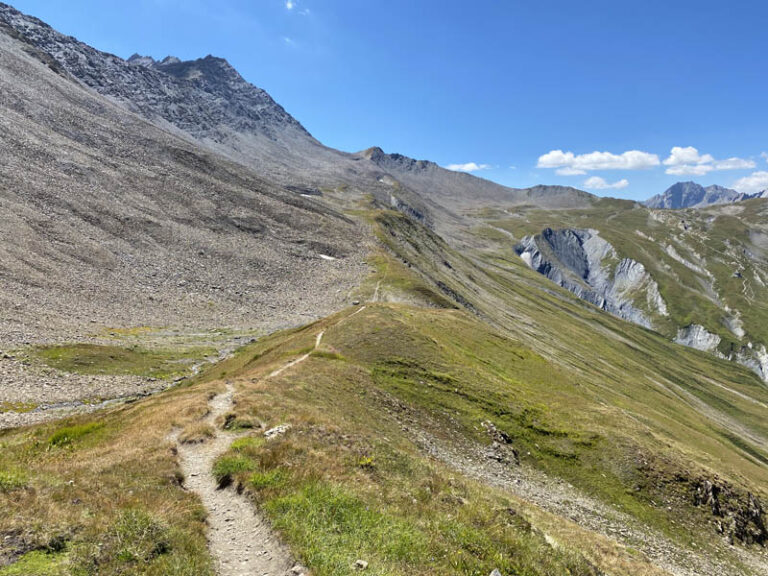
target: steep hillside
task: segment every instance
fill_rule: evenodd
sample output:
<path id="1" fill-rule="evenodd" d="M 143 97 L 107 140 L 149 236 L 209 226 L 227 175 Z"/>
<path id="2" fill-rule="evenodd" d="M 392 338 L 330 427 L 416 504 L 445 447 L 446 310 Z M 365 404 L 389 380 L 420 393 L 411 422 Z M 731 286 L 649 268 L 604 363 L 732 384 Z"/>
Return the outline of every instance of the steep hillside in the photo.
<path id="1" fill-rule="evenodd" d="M 766 389 L 749 373 L 705 355 L 679 348 L 654 334 L 582 306 L 565 291 L 549 294 L 531 289 L 545 280 L 522 266 L 496 264 L 496 272 L 451 251 L 422 226 L 393 212 L 368 214 L 393 249 L 372 255 L 378 270 L 360 290 L 361 300 L 407 300 L 421 305 L 366 302 L 298 330 L 275 334 L 244 348 L 185 387 L 93 417 L 0 434 L 0 464 L 10 472 L 0 493 L 0 533 L 12 535 L 5 551 L 17 565 L 41 561 L 53 575 L 100 565 L 100 573 L 209 574 L 212 562 L 204 548 L 202 517 L 192 494 L 177 485 L 195 485 L 183 472 L 173 444 L 180 437 L 179 455 L 218 436 L 232 445 L 212 466 L 220 485 L 235 487 L 261 509 L 299 563 L 318 575 L 355 573 L 360 560 L 373 574 L 486 574 L 497 568 L 504 574 L 677 574 L 762 574 L 767 562 L 759 543 L 766 538 L 761 502 L 766 498 Z M 234 404 L 213 425 L 203 424 L 209 399 L 225 398 L 225 379 L 234 391 Z M 445 299 L 449 283 L 474 313 L 458 310 Z M 480 292 L 459 294 L 461 280 L 473 274 Z M 429 258 L 446 258 L 452 267 L 434 271 Z M 553 348 L 578 341 L 565 355 Z M 498 298 L 505 310 L 486 306 Z M 46 509 L 44 522 L 29 522 Z M 497 330 L 479 318 L 505 325 Z M 132 554 L 117 554 L 131 542 Z M 538 324 L 524 322 L 529 313 Z"/>
<path id="2" fill-rule="evenodd" d="M 88 92 L 66 76 L 54 74 L 28 46 L 0 31 L 0 144 L 3 166 L 0 172 L 0 194 L 3 206 L 0 246 L 3 289 L 0 293 L 4 339 L 19 342 L 65 327 L 71 332 L 93 330 L 92 321 L 102 326 L 151 325 L 245 325 L 267 321 L 272 306 L 288 310 L 295 320 L 330 310 L 344 298 L 336 290 L 353 284 L 362 271 L 357 225 L 328 207 L 270 184 L 252 172 L 199 149 Z M 322 258 L 323 254 L 338 258 L 332 262 Z"/>
<path id="3" fill-rule="evenodd" d="M 635 203 L 605 199 L 586 210 L 556 211 L 527 208 L 506 211 L 490 210 L 477 212 L 477 244 L 489 243 L 502 250 L 515 249 L 528 265 L 599 307 L 619 316 L 655 330 L 678 342 L 745 364 L 766 380 L 768 373 L 766 287 L 768 268 L 764 243 L 767 202 L 758 199 L 727 205 L 675 212 L 649 210 Z"/>
<path id="4" fill-rule="evenodd" d="M 0 3 L 0 468 L 0 576 L 125 576 L 349 575 L 355 573 L 386 575 L 762 576 L 767 572 L 768 430 L 768 291 L 768 200 L 756 199 L 689 210 L 656 210 L 563 187 L 515 189 L 375 148 L 353 155 L 325 148 L 262 90 L 248 83 L 221 58 L 187 61 L 106 55 Z"/>

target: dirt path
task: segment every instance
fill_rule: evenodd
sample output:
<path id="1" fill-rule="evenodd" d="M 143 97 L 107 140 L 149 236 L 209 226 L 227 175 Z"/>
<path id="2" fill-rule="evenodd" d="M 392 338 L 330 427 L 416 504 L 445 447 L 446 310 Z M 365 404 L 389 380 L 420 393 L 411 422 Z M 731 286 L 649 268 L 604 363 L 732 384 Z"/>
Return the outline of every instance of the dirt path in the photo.
<path id="1" fill-rule="evenodd" d="M 269 374 L 268 378 L 276 377 L 286 370 L 303 362 L 308 359 L 313 352 L 318 349 L 322 341 L 324 335 L 324 331 L 321 331 L 317 336 L 313 350 L 305 354 L 299 358 L 290 362 L 284 366 L 276 370 Z"/>
<path id="2" fill-rule="evenodd" d="M 216 568 L 218 576 L 297 576 L 302 570 L 293 570 L 294 563 L 291 553 L 278 539 L 264 519 L 246 497 L 238 494 L 233 490 L 219 490 L 211 469 L 215 459 L 226 451 L 236 436 L 218 430 L 216 437 L 202 444 L 180 444 L 178 448 L 185 480 L 185 487 L 199 496 L 208 512 L 209 538 L 210 551 L 216 562 Z M 217 418 L 232 409 L 234 388 L 230 383 L 226 392 L 215 397 L 210 402 L 210 411 L 204 422 L 212 426 Z"/>
<path id="3" fill-rule="evenodd" d="M 237 436 L 218 430 L 214 438 L 201 444 L 179 444 L 178 439 L 180 431 L 175 432 L 172 439 L 178 446 L 182 469 L 185 477 L 185 487 L 197 494 L 208 511 L 209 539 L 210 551 L 216 562 L 218 576 L 300 576 L 304 570 L 295 563 L 289 550 L 279 540 L 259 513 L 248 499 L 232 490 L 220 490 L 211 471 L 216 458 L 225 452 Z M 234 385 L 227 383 L 227 391 L 214 397 L 209 403 L 210 411 L 203 421 L 216 429 L 215 420 L 233 408 Z M 316 336 L 313 350 L 271 372 L 264 380 L 270 379 L 305 361 L 320 347 L 325 331 L 321 331 Z M 346 318 L 362 311 L 364 306 Z"/>

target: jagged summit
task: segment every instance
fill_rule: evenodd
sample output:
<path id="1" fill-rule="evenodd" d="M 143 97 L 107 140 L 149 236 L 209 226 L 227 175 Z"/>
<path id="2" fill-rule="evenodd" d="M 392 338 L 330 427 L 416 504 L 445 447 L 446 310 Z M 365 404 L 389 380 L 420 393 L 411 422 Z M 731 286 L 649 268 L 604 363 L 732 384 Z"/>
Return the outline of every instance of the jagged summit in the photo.
<path id="1" fill-rule="evenodd" d="M 126 60 L 126 61 L 131 64 L 151 67 L 156 64 L 156 60 L 150 56 L 145 56 L 135 53 Z"/>
<path id="2" fill-rule="evenodd" d="M 689 181 L 687 182 L 679 182 L 667 189 L 664 193 L 652 197 L 645 202 L 646 207 L 657 209 L 673 209 L 696 208 L 712 205 L 738 202 L 755 198 L 765 197 L 764 193 L 750 194 L 741 193 L 735 190 L 716 185 L 705 187 L 695 182 Z"/>
<path id="3" fill-rule="evenodd" d="M 417 160 L 401 154 L 395 153 L 386 153 L 379 147 L 373 146 L 357 154 L 360 156 L 365 157 L 381 167 L 390 168 L 395 168 L 410 171 L 418 171 L 430 169 L 440 168 L 436 163 L 426 160 Z"/>
<path id="4" fill-rule="evenodd" d="M 0 4 L 0 23 L 14 31 L 25 42 L 52 59 L 69 74 L 90 88 L 152 119 L 161 119 L 200 140 L 226 145 L 237 135 L 250 139 L 265 139 L 272 142 L 304 140 L 315 142 L 304 127 L 271 98 L 267 92 L 247 82 L 226 60 L 212 56 L 185 62 L 171 55 L 159 62 L 152 57 L 135 54 L 127 60 L 95 49 L 72 37 L 61 34 L 39 20 L 25 15 L 6 4 Z"/>
<path id="5" fill-rule="evenodd" d="M 181 62 L 181 60 L 174 56 L 166 56 L 163 60 L 159 61 L 150 56 L 142 55 L 138 53 L 135 53 L 126 60 L 126 61 L 131 64 L 149 67 L 161 66 L 169 64 L 173 64 Z"/>

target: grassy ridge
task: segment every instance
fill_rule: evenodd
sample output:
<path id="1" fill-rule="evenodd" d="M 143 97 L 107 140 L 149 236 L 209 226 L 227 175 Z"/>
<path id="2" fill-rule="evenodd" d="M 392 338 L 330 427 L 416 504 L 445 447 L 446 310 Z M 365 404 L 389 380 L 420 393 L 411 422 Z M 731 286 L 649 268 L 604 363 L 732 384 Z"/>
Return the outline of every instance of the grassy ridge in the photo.
<path id="1" fill-rule="evenodd" d="M 727 453 L 728 463 L 718 462 L 715 469 L 724 472 L 732 465 L 741 472 L 730 477 L 764 495 L 765 467 L 751 467 L 747 456 L 732 452 L 718 427 L 684 402 L 649 385 L 627 394 L 637 384 L 630 382 L 610 395 L 599 395 L 587 381 L 460 311 L 369 304 L 365 310 L 346 320 L 330 319 L 292 336 L 299 341 L 252 349 L 258 360 L 233 374 L 241 386 L 237 401 L 244 416 L 266 418 L 266 427 L 289 422 L 294 426 L 285 439 L 236 446 L 221 462 L 267 511 L 275 524 L 320 574 L 344 574 L 362 549 L 375 560 L 382 573 L 481 573 L 502 562 L 500 551 L 535 546 L 505 517 L 490 513 L 506 506 L 525 511 L 525 505 L 483 488 L 473 494 L 473 482 L 424 458 L 417 449 L 418 437 L 404 429 L 396 412 L 413 410 L 424 416 L 420 423 L 437 435 L 458 434 L 481 446 L 491 442 L 481 424 L 490 421 L 512 438 L 524 464 L 564 479 L 687 546 L 692 532 L 726 558 L 728 554 L 706 509 L 692 505 L 696 481 L 713 473 L 712 464 Z M 455 522 L 457 501 L 474 510 L 471 523 L 486 532 L 505 527 L 523 541 L 490 540 L 482 551 L 446 540 L 435 531 L 445 513 Z M 283 362 L 286 352 L 325 328 L 324 352 L 272 382 L 258 379 Z M 603 557 L 589 552 L 590 535 L 576 532 L 563 537 L 560 548 L 587 562 L 578 570 L 591 570 L 592 563 L 629 563 L 625 573 L 638 573 L 639 567 L 620 554 Z M 360 541 L 377 541 L 379 534 L 354 535 L 357 525 L 371 522 L 391 532 L 407 550 L 382 554 L 379 547 L 367 548 Z M 420 479 L 435 476 L 454 479 L 440 488 L 431 487 L 419 496 Z M 418 564 L 425 554 L 423 538 L 431 543 L 429 558 L 445 558 L 445 563 Z M 532 573 L 547 573 L 536 554 L 524 561 Z M 374 521 L 354 511 L 361 507 L 384 515 Z M 459 570 L 450 551 L 460 550 L 466 563 Z M 531 536 L 544 533 L 540 520 L 534 521 Z M 512 574 L 523 566 L 502 563 Z M 522 514 L 528 526 L 536 513 Z"/>

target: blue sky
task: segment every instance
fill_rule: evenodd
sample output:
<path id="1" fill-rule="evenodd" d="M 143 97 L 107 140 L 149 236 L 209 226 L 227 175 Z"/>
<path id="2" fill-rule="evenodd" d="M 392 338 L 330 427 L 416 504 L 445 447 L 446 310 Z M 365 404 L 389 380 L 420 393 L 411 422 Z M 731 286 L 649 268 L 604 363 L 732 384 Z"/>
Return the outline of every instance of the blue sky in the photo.
<path id="1" fill-rule="evenodd" d="M 639 3 L 610 0 L 487 0 L 483 1 L 435 0 L 134 0 L 130 2 L 18 0 L 13 5 L 98 48 L 128 58 L 134 51 L 160 58 L 170 54 L 187 59 L 213 54 L 227 58 L 248 80 L 265 89 L 324 143 L 350 152 L 377 145 L 388 151 L 475 170 L 476 174 L 514 187 L 540 183 L 572 185 L 604 195 L 640 199 L 662 191 L 673 182 L 690 179 L 756 191 L 768 187 L 768 70 L 768 1 L 648 0 Z"/>

